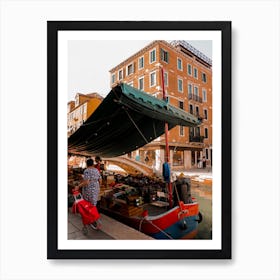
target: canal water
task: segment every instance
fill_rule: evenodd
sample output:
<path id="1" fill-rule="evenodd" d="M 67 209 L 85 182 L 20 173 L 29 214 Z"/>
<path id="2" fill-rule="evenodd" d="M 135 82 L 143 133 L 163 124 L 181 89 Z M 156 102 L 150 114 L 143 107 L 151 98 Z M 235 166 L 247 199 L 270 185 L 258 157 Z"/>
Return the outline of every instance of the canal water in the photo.
<path id="1" fill-rule="evenodd" d="M 195 238 L 196 239 L 212 239 L 212 185 L 206 184 L 207 185 L 198 183 L 197 185 L 192 187 L 192 196 L 196 198 L 199 204 L 199 208 L 203 218 L 202 222 L 198 225 L 198 233 Z"/>

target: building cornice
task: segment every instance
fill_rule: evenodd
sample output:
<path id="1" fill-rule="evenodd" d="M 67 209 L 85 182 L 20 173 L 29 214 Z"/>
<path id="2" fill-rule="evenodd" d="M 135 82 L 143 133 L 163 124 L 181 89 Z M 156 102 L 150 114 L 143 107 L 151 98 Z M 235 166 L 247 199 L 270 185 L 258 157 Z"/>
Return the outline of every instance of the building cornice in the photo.
<path id="1" fill-rule="evenodd" d="M 174 46 L 166 41 L 162 40 L 156 40 L 154 41 L 153 41 L 149 44 L 134 54 L 123 61 L 122 62 L 111 69 L 108 71 L 111 73 L 117 70 L 118 69 L 123 67 L 127 65 L 127 63 L 141 56 L 141 54 L 144 54 L 147 50 L 152 48 L 158 44 L 161 44 L 175 52 L 179 55 L 181 55 L 186 58 L 190 59 L 193 63 L 197 63 L 199 66 L 204 68 L 205 70 L 212 71 L 212 67 L 210 66 L 208 67 L 204 65 L 204 64 L 193 58 L 183 52 L 179 50 Z M 192 54 L 193 56 L 199 59 L 202 59 L 193 53 Z"/>

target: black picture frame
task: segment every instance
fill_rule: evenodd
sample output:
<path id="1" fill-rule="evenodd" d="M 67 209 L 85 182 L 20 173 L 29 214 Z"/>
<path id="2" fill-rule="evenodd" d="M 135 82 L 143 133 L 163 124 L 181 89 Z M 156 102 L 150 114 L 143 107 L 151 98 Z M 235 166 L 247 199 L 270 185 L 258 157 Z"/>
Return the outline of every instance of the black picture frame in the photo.
<path id="1" fill-rule="evenodd" d="M 47 21 L 47 114 L 47 149 L 48 153 L 47 158 L 47 256 L 48 259 L 231 259 L 231 165 L 231 21 L 112 21 Z M 222 79 L 221 89 L 222 93 L 221 116 L 222 123 L 221 132 L 221 181 L 222 185 L 221 196 L 221 210 L 222 214 L 221 223 L 221 249 L 179 250 L 174 249 L 164 250 L 130 250 L 126 249 L 122 250 L 90 250 L 76 249 L 70 250 L 58 249 L 58 207 L 59 203 L 57 194 L 58 188 L 58 118 L 58 31 L 84 31 L 97 30 L 101 31 L 112 30 L 150 30 L 186 30 L 199 31 L 204 30 L 208 31 L 215 30 L 221 31 L 221 45 L 222 55 L 221 59 Z"/>

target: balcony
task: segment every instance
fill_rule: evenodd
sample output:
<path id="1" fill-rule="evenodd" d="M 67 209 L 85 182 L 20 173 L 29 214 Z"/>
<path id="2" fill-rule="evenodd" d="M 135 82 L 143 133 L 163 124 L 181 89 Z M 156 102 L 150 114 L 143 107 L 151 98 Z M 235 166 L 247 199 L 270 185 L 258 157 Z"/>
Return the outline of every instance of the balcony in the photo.
<path id="1" fill-rule="evenodd" d="M 189 138 L 189 142 L 203 143 L 204 137 L 205 136 L 191 136 L 190 134 Z"/>
<path id="2" fill-rule="evenodd" d="M 188 95 L 188 99 L 191 100 L 198 101 L 196 102 L 202 103 L 202 98 L 198 96 L 191 93 L 189 94 Z"/>

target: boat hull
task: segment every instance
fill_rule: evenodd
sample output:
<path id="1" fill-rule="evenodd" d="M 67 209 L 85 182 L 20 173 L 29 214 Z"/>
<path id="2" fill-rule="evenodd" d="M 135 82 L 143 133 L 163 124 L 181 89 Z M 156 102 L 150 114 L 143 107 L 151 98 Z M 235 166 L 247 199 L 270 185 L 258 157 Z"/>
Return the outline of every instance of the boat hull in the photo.
<path id="1" fill-rule="evenodd" d="M 195 203 L 187 204 L 180 203 L 180 205 L 168 210 L 162 214 L 155 216 L 151 216 L 146 212 L 144 211 L 142 216 L 131 216 L 129 217 L 107 208 L 108 209 L 101 208 L 101 211 L 134 228 L 139 231 L 156 239 L 190 239 L 194 238 L 197 233 L 197 229 L 199 221 L 199 214 L 198 205 L 195 201 Z"/>
<path id="2" fill-rule="evenodd" d="M 197 220 L 197 216 L 192 216 L 190 217 L 184 218 L 183 220 L 179 220 L 163 230 L 160 230 L 155 233 L 149 233 L 147 232 L 145 233 L 156 239 L 189 239 L 194 238 L 197 233 L 197 228 L 198 224 Z"/>

